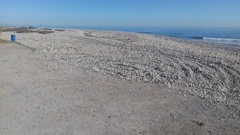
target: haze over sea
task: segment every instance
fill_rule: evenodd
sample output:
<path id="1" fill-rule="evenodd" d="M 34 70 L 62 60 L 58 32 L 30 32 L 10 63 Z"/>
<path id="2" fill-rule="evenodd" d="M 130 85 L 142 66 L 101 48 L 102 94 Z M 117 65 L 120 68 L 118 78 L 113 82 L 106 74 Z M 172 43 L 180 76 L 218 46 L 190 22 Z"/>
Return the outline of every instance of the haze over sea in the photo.
<path id="1" fill-rule="evenodd" d="M 63 28 L 78 29 L 99 30 L 110 30 L 128 32 L 132 32 L 148 34 L 152 34 L 162 36 L 166 36 L 180 39 L 189 40 L 195 40 L 209 42 L 226 44 L 227 45 L 238 46 L 239 48 L 240 44 L 240 28 L 219 27 L 139 27 L 121 26 L 123 27 L 117 26 L 67 26 L 46 26 L 48 28 Z M 44 27 L 46 27 L 45 26 L 41 26 Z"/>

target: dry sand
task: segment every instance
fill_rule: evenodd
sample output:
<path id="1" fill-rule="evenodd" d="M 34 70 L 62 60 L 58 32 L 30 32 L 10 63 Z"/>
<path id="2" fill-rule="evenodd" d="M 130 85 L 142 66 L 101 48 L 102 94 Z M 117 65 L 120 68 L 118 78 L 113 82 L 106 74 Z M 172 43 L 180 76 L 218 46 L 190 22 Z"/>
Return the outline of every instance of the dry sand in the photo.
<path id="1" fill-rule="evenodd" d="M 16 44 L 0 44 L 0 51 L 0 88 L 1 92 L 0 99 L 0 123 L 0 134 L 107 134 L 236 134 L 240 132 L 239 94 L 240 88 L 240 48 L 230 47 L 205 43 L 178 40 L 166 37 L 160 37 L 152 35 L 107 31 L 73 30 L 66 30 L 44 35 L 36 33 L 23 33 L 17 34 L 17 41 L 29 47 L 38 48 L 35 52 Z M 11 32 L 5 32 L 1 34 L 1 39 L 9 39 Z"/>

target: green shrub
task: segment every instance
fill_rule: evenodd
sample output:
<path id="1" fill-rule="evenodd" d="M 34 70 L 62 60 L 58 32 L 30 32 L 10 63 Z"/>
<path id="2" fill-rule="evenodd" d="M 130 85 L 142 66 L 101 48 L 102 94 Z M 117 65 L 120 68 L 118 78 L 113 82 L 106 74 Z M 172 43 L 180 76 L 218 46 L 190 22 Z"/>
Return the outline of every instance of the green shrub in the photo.
<path id="1" fill-rule="evenodd" d="M 51 30 L 53 29 L 47 28 L 42 29 L 45 30 Z"/>
<path id="2" fill-rule="evenodd" d="M 28 29 L 37 29 L 37 27 L 29 26 Z"/>
<path id="3" fill-rule="evenodd" d="M 30 33 L 34 32 L 25 28 L 9 28 L 2 30 L 7 32 L 8 31 L 15 31 L 17 33 Z"/>
<path id="4" fill-rule="evenodd" d="M 54 33 L 54 31 L 39 31 L 40 34 L 47 34 Z"/>
<path id="5" fill-rule="evenodd" d="M 15 33 L 29 33 L 27 32 L 31 31 L 26 28 L 21 28 L 19 29 L 13 30 L 17 32 Z"/>
<path id="6" fill-rule="evenodd" d="M 64 31 L 66 30 L 60 29 L 55 29 L 55 31 Z"/>

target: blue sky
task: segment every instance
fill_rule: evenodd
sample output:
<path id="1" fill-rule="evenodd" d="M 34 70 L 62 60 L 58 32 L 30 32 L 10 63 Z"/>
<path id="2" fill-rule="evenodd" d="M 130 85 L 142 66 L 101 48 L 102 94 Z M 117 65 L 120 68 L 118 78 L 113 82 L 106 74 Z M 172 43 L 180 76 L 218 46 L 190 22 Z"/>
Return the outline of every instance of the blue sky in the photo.
<path id="1" fill-rule="evenodd" d="M 0 0 L 0 25 L 33 25 L 38 26 L 41 24 L 48 26 L 50 25 L 55 26 L 156 26 L 179 27 L 240 27 L 240 0 Z"/>

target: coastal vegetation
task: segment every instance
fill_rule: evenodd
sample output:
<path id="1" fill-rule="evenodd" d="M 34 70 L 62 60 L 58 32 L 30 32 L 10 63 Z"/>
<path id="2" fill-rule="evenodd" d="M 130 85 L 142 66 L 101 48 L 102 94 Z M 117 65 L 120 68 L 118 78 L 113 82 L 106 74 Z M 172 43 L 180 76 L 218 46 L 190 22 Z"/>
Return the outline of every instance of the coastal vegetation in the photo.
<path id="1" fill-rule="evenodd" d="M 29 29 L 25 28 L 6 28 L 1 31 L 5 32 L 9 32 L 10 31 L 18 33 L 33 33 L 48 34 L 53 33 L 55 32 L 51 29 L 46 28 L 42 29 L 39 29 L 32 27 L 28 28 Z"/>

